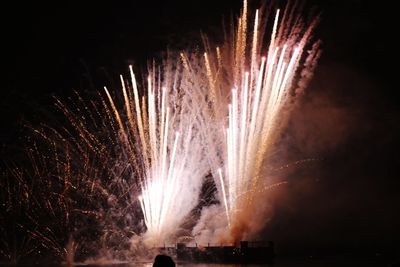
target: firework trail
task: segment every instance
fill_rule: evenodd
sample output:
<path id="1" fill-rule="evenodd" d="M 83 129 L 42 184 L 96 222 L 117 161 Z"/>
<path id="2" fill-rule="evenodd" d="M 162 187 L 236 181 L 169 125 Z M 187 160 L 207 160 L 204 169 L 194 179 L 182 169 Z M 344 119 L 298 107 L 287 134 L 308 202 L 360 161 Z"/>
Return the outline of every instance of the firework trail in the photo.
<path id="1" fill-rule="evenodd" d="M 319 55 L 318 43 L 312 44 L 310 38 L 317 19 L 306 25 L 297 14 L 297 6 L 287 7 L 283 12 L 277 11 L 271 24 L 271 34 L 268 47 L 265 46 L 264 34 L 269 13 L 264 9 L 255 12 L 253 27 L 249 26 L 250 16 L 246 0 L 236 27 L 232 25 L 223 45 L 214 48 L 204 35 L 205 54 L 184 52 L 171 56 L 162 65 L 149 68 L 146 86 L 139 87 L 131 66 L 129 80 L 120 77 L 122 91 L 106 89 L 87 101 L 77 93 L 69 105 L 56 98 L 56 106 L 64 115 L 64 120 L 55 127 L 44 125 L 31 128 L 36 138 L 27 153 L 32 166 L 30 170 L 24 171 L 13 167 L 11 175 L 16 181 L 0 183 L 1 200 L 8 208 L 0 214 L 1 219 L 24 217 L 12 231 L 24 232 L 22 240 L 12 241 L 15 247 L 20 247 L 21 255 L 31 254 L 40 249 L 47 249 L 61 258 L 73 261 L 70 250 L 77 253 L 75 260 L 101 254 L 113 258 L 132 260 L 132 244 L 143 243 L 148 247 L 179 241 L 181 227 L 188 220 L 196 220 L 197 224 L 192 231 L 194 238 L 204 242 L 236 241 L 254 235 L 263 224 L 263 217 L 257 214 L 257 207 L 261 207 L 267 189 L 273 187 L 263 173 L 263 167 L 285 126 L 295 95 L 306 87 Z M 198 207 L 200 193 L 204 178 L 211 172 L 216 186 L 220 204 L 204 208 L 200 219 L 191 216 L 191 212 Z M 15 250 L 2 238 L 0 245 L 0 253 L 16 259 Z M 11 232 L 0 224 L 0 233 Z M 11 195 L 23 195 L 22 199 L 13 199 Z"/>
<path id="2" fill-rule="evenodd" d="M 278 9 L 274 18 L 268 47 L 264 47 L 263 30 L 266 26 L 266 17 L 258 9 L 255 13 L 253 28 L 249 30 L 248 21 L 249 17 L 246 0 L 235 31 L 232 31 L 230 40 L 226 40 L 224 46 L 212 49 L 205 37 L 206 52 L 203 57 L 209 83 L 209 90 L 207 94 L 210 109 L 203 111 L 207 131 L 204 135 L 215 182 L 218 188 L 220 201 L 226 217 L 226 227 L 229 233 L 222 237 L 226 241 L 237 241 L 255 234 L 264 223 L 258 221 L 257 214 L 262 208 L 264 200 L 262 188 L 268 183 L 268 178 L 263 175 L 263 166 L 279 139 L 279 135 L 286 123 L 295 94 L 305 87 L 312 71 L 320 54 L 317 41 L 309 52 L 304 49 L 310 42 L 311 33 L 319 18 L 307 25 L 295 13 L 297 6 L 287 6 L 282 15 Z M 201 227 L 194 231 L 196 235 L 201 235 Z M 216 239 L 208 235 L 208 239 Z"/>
<path id="3" fill-rule="evenodd" d="M 2 203 L 8 207 L 0 216 L 5 221 L 15 217 L 20 218 L 16 229 L 7 229 L 1 225 L 0 230 L 2 234 L 0 251 L 8 259 L 20 258 L 38 256 L 35 252 L 43 250 L 61 259 L 71 259 L 70 251 L 76 251 L 75 259 L 83 260 L 91 256 L 97 255 L 111 259 L 131 260 L 137 255 L 133 243 L 148 247 L 159 246 L 167 242 L 173 243 L 177 240 L 181 225 L 189 218 L 191 210 L 197 205 L 202 183 L 209 169 L 201 140 L 199 111 L 203 108 L 192 103 L 201 103 L 202 94 L 192 89 L 192 71 L 184 67 L 179 54 L 174 62 L 168 61 L 157 72 L 154 66 L 149 72 L 146 94 L 141 97 L 132 68 L 130 66 L 131 82 L 126 82 L 121 75 L 122 90 L 111 91 L 107 89 L 93 97 L 82 97 L 79 93 L 65 101 L 55 99 L 56 107 L 63 115 L 62 123 L 57 121 L 36 127 L 26 126 L 34 136 L 29 142 L 27 152 L 30 168 L 10 168 L 10 172 L 3 175 L 13 177 L 11 184 L 2 179 L 1 188 Z M 16 235 L 25 237 L 22 241 L 13 242 L 12 234 L 18 231 Z M 24 198 L 15 198 L 14 196 L 23 194 Z M 73 250 L 69 244 L 74 244 Z"/>
<path id="4" fill-rule="evenodd" d="M 125 125 L 106 88 L 106 93 L 128 151 L 132 156 L 140 161 L 141 170 L 138 174 L 141 191 L 139 199 L 147 231 L 145 235 L 145 241 L 150 245 L 159 245 L 163 242 L 176 240 L 175 234 L 185 218 L 198 202 L 198 197 L 202 182 L 208 168 L 201 140 L 198 107 L 194 105 L 197 92 L 190 85 L 188 73 L 179 62 L 166 64 L 162 72 L 157 72 L 154 67 L 147 78 L 147 95 L 140 100 L 135 77 L 131 66 L 130 70 L 132 87 L 129 92 L 122 77 L 121 77 L 127 120 Z"/>
<path id="5" fill-rule="evenodd" d="M 1 203 L 8 208 L 0 213 L 1 222 L 6 222 L 16 218 L 15 227 L 11 229 L 0 227 L 1 234 L 0 251 L 7 258 L 18 258 L 22 260 L 47 257 L 54 259 L 71 259 L 70 251 L 76 251 L 75 260 L 83 260 L 97 255 L 114 259 L 132 259 L 132 252 L 129 248 L 133 237 L 137 236 L 145 229 L 141 222 L 140 204 L 136 201 L 141 189 L 137 179 L 139 170 L 135 166 L 139 163 L 127 150 L 117 123 L 107 102 L 108 100 L 101 93 L 90 98 L 76 93 L 67 100 L 55 99 L 56 109 L 63 114 L 60 121 L 52 121 L 33 127 L 26 125 L 30 133 L 26 151 L 28 164 L 22 168 L 12 166 L 0 183 Z"/>
<path id="6" fill-rule="evenodd" d="M 115 251 L 121 250 L 128 243 L 130 238 L 140 229 L 135 215 L 138 215 L 135 195 L 131 193 L 138 191 L 138 187 L 135 183 L 135 170 L 131 167 L 134 162 L 128 157 L 119 141 L 120 135 L 115 127 L 113 118 L 103 99 L 84 101 L 81 95 L 77 94 L 70 100 L 71 104 L 66 104 L 56 98 L 56 108 L 64 114 L 64 122 L 53 127 L 44 124 L 40 127 L 32 128 L 34 136 L 27 150 L 27 154 L 31 163 L 31 168 L 18 172 L 14 171 L 12 176 L 19 179 L 15 183 L 24 189 L 24 198 L 19 200 L 24 210 L 24 216 L 20 217 L 19 227 L 27 233 L 27 237 L 33 244 L 33 252 L 41 251 L 50 251 L 54 258 L 67 259 L 69 252 L 66 248 L 69 243 L 77 242 L 77 258 L 83 259 L 90 255 L 95 255 L 100 252 L 109 250 L 110 244 L 114 244 Z"/>

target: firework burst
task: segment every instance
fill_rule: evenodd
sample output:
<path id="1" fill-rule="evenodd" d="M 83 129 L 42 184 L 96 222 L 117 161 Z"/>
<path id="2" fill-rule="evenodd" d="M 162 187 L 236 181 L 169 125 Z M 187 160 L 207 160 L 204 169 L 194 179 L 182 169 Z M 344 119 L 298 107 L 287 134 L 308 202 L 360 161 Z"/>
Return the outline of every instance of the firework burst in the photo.
<path id="1" fill-rule="evenodd" d="M 123 142 L 127 150 L 139 163 L 135 168 L 140 168 L 138 180 L 141 190 L 141 194 L 138 198 L 141 206 L 147 231 L 145 235 L 149 244 L 157 245 L 163 242 L 170 241 L 179 228 L 185 218 L 197 203 L 203 178 L 208 169 L 200 136 L 199 107 L 195 105 L 195 99 L 201 96 L 190 85 L 190 78 L 179 62 L 166 64 L 162 72 L 156 72 L 154 68 L 150 73 L 147 80 L 147 95 L 139 101 L 139 96 L 135 76 L 131 66 L 130 70 L 132 86 L 128 92 L 124 81 L 121 77 L 127 121 L 125 125 L 107 89 L 105 89 L 111 106 L 122 135 Z"/>
<path id="2" fill-rule="evenodd" d="M 263 165 L 279 139 L 279 135 L 284 127 L 296 94 L 306 85 L 310 76 L 304 74 L 312 72 L 320 53 L 318 47 L 319 43 L 311 44 L 311 50 L 306 52 L 305 47 L 310 44 L 311 33 L 318 19 L 314 19 L 310 24 L 306 24 L 295 13 L 297 6 L 287 6 L 281 19 L 280 10 L 277 10 L 274 18 L 268 47 L 264 46 L 263 31 L 266 27 L 266 15 L 256 11 L 254 17 L 254 23 L 251 30 L 248 24 L 249 16 L 246 0 L 235 31 L 231 31 L 231 38 L 220 48 L 211 49 L 206 38 L 206 52 L 203 57 L 209 83 L 209 90 L 207 94 L 210 109 L 204 110 L 204 117 L 212 131 L 213 137 L 208 131 L 204 134 L 215 181 L 218 187 L 220 199 L 225 211 L 227 224 L 230 230 L 227 240 L 236 241 L 255 233 L 260 227 L 250 225 L 258 210 L 262 207 L 263 197 L 261 188 L 265 188 L 269 181 L 263 173 Z"/>
<path id="3" fill-rule="evenodd" d="M 11 168 L 11 176 L 16 178 L 13 183 L 1 182 L 2 201 L 8 208 L 1 218 L 12 217 L 12 211 L 25 213 L 24 221 L 17 224 L 26 237 L 19 242 L 21 255 L 29 254 L 40 249 L 47 249 L 61 258 L 77 259 L 99 254 L 132 261 L 133 244 L 144 244 L 149 247 L 176 242 L 180 237 L 180 230 L 188 220 L 194 220 L 193 238 L 206 242 L 237 241 L 255 234 L 263 224 L 263 217 L 255 212 L 263 203 L 266 190 L 274 186 L 263 173 L 264 166 L 286 124 L 295 96 L 305 87 L 319 56 L 318 43 L 310 43 L 311 33 L 318 19 L 306 24 L 297 14 L 297 5 L 276 12 L 271 27 L 270 39 L 265 41 L 266 21 L 270 14 L 264 9 L 256 11 L 252 19 L 246 1 L 236 26 L 232 26 L 222 46 L 213 47 L 204 35 L 205 54 L 185 52 L 170 57 L 160 66 L 153 65 L 147 74 L 146 86 L 139 87 L 131 65 L 129 69 L 130 80 L 120 76 L 121 90 L 110 90 L 106 87 L 93 98 L 86 98 L 77 93 L 68 104 L 56 98 L 56 107 L 64 114 L 64 120 L 55 127 L 44 125 L 31 128 L 36 138 L 28 150 L 32 170 L 22 171 L 18 168 Z M 215 209 L 218 216 L 201 217 L 191 216 L 194 209 L 199 209 L 199 198 L 205 178 L 211 173 L 218 192 L 219 205 L 204 207 L 203 213 Z M 2 238 L 0 252 L 10 258 L 17 258 L 10 245 Z M 21 199 L 8 198 L 14 194 L 24 195 Z M 223 238 L 217 234 L 218 228 L 224 228 Z M 0 233 L 7 232 L 6 228 L 0 226 Z M 212 233 L 203 238 L 204 231 Z"/>

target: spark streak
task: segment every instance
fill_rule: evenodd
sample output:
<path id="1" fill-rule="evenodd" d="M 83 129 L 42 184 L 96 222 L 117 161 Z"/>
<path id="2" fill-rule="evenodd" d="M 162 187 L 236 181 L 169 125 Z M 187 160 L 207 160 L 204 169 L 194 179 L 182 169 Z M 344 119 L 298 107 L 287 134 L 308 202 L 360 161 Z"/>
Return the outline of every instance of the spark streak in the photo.
<path id="1" fill-rule="evenodd" d="M 136 149 L 133 156 L 140 159 L 145 167 L 140 173 L 144 174 L 140 178 L 141 195 L 139 199 L 147 229 L 146 236 L 149 244 L 156 245 L 169 240 L 179 228 L 185 216 L 189 213 L 196 203 L 202 178 L 207 170 L 202 146 L 198 133 L 198 115 L 190 105 L 192 93 L 185 92 L 191 88 L 185 87 L 185 75 L 180 76 L 179 85 L 175 81 L 172 85 L 161 86 L 159 77 L 156 81 L 156 73 L 152 72 L 148 77 L 147 84 L 147 97 L 146 109 L 139 107 L 137 84 L 131 66 L 130 68 L 133 96 L 131 100 L 125 90 L 126 86 L 122 78 L 122 87 L 129 126 L 123 125 L 120 115 L 108 91 L 106 93 L 120 129 L 124 136 L 131 138 L 130 142 L 136 142 L 140 150 Z M 176 75 L 167 71 L 162 74 L 164 81 L 169 81 L 169 76 Z M 131 103 L 135 106 L 136 121 L 132 120 Z M 144 116 L 149 118 L 143 121 Z"/>
<path id="2" fill-rule="evenodd" d="M 218 153 L 208 154 L 211 159 L 214 179 L 219 189 L 221 202 L 225 207 L 227 220 L 232 236 L 233 241 L 237 241 L 248 233 L 234 233 L 234 228 L 247 229 L 250 233 L 254 230 L 248 226 L 244 226 L 251 216 L 251 210 L 256 209 L 258 201 L 263 201 L 258 189 L 264 187 L 269 179 L 262 174 L 262 166 L 278 140 L 279 134 L 285 125 L 290 108 L 290 101 L 294 86 L 300 79 L 297 75 L 299 67 L 303 61 L 305 46 L 309 42 L 310 32 L 314 27 L 318 18 L 308 26 L 302 23 L 300 17 L 294 15 L 293 9 L 287 8 L 282 19 L 280 21 L 280 9 L 276 12 L 268 48 L 264 48 L 260 30 L 260 12 L 256 10 L 255 15 L 251 41 L 246 39 L 248 14 L 245 0 L 242 16 L 238 20 L 236 39 L 232 42 L 226 42 L 222 50 L 218 50 L 217 58 L 211 57 L 211 50 L 205 54 L 205 66 L 210 85 L 209 95 L 212 102 L 210 110 L 206 111 L 204 117 L 210 125 L 217 122 L 225 129 L 225 133 L 214 127 L 214 137 L 207 145 L 211 147 L 218 147 Z M 314 66 L 319 54 L 318 45 L 314 45 L 312 50 L 308 51 L 308 55 L 305 61 L 315 61 L 310 65 Z M 221 106 L 213 103 L 223 103 L 226 95 L 230 97 L 230 102 L 225 112 L 221 110 Z M 219 76 L 215 73 L 227 73 L 229 83 L 224 82 L 227 77 Z M 210 66 L 215 64 L 220 67 L 212 74 Z M 233 55 L 234 61 L 230 61 L 229 57 L 221 57 L 221 55 Z M 261 54 L 264 50 L 268 51 L 265 57 Z M 224 140 L 222 143 L 213 141 L 217 139 Z M 213 63 L 212 59 L 218 62 Z"/>
<path id="3" fill-rule="evenodd" d="M 70 125 L 44 126 L 32 131 L 39 141 L 34 141 L 27 155 L 32 163 L 30 172 L 16 168 L 11 172 L 16 181 L 7 180 L 0 185 L 0 199 L 8 208 L 0 215 L 0 219 L 17 218 L 23 214 L 23 222 L 18 222 L 18 228 L 8 229 L 0 224 L 0 233 L 12 232 L 7 237 L 23 236 L 22 231 L 29 236 L 19 243 L 24 255 L 30 252 L 28 244 L 33 243 L 34 248 L 46 248 L 67 259 L 65 246 L 76 242 L 69 237 L 81 235 L 84 242 L 77 241 L 77 254 L 80 250 L 109 247 L 108 240 L 120 251 L 132 242 L 132 236 L 143 238 L 147 246 L 158 246 L 163 242 L 177 242 L 180 228 L 196 206 L 204 178 L 211 172 L 218 190 L 219 212 L 227 221 L 222 220 L 229 232 L 229 241 L 237 241 L 257 231 L 255 213 L 264 200 L 266 189 L 286 183 L 282 182 L 271 185 L 263 173 L 263 167 L 279 139 L 290 113 L 293 95 L 304 88 L 320 54 L 317 41 L 307 52 L 311 34 L 318 18 L 306 25 L 293 8 L 286 8 L 281 19 L 279 8 L 274 18 L 268 47 L 264 45 L 263 32 L 267 15 L 262 9 L 255 12 L 254 23 L 250 32 L 251 15 L 245 1 L 236 28 L 232 25 L 231 36 L 227 36 L 222 45 L 213 47 L 204 35 L 205 53 L 186 52 L 170 57 L 157 69 L 155 63 L 150 70 L 144 88 L 139 88 L 132 66 L 129 66 L 130 81 L 120 76 L 121 92 L 104 88 L 97 100 L 84 101 L 79 94 L 70 106 L 56 99 L 56 105 Z M 13 257 L 12 246 L 0 247 L 0 253 Z M 100 233 L 102 242 L 93 241 L 91 245 L 84 243 Z M 97 234 L 83 235 L 89 227 Z M 45 216 L 51 216 L 51 221 L 41 222 Z M 205 224 L 212 233 L 212 226 Z M 88 226 L 87 221 L 95 222 Z M 143 217 L 145 231 L 141 221 Z"/>

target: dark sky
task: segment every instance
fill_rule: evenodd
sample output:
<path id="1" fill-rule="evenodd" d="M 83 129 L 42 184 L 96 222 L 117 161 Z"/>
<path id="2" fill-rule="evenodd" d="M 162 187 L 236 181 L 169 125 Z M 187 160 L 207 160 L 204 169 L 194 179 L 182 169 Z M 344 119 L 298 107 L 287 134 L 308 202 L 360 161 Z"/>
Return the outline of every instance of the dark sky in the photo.
<path id="1" fill-rule="evenodd" d="M 400 163 L 398 140 L 399 132 L 399 94 L 394 81 L 396 65 L 392 66 L 396 52 L 393 7 L 383 1 L 376 3 L 358 0 L 308 1 L 310 5 L 315 4 L 322 12 L 322 20 L 315 34 L 322 42 L 323 54 L 312 83 L 302 102 L 301 108 L 291 120 L 287 136 L 288 141 L 282 154 L 288 161 L 306 158 L 319 158 L 316 163 L 302 165 L 294 170 L 288 171 L 290 184 L 277 198 L 270 228 L 265 231 L 276 240 L 295 243 L 305 239 L 311 244 L 344 243 L 357 245 L 374 244 L 392 245 L 400 241 L 399 182 L 398 167 Z M 180 49 L 199 36 L 200 30 L 215 33 L 220 28 L 222 15 L 229 16 L 232 10 L 236 15 L 242 1 L 133 1 L 109 1 L 105 4 L 55 3 L 47 5 L 14 3 L 3 9 L 1 38 L 3 55 L 1 59 L 3 68 L 0 99 L 1 115 L 1 154 L 4 159 L 13 158 L 19 145 L 18 136 L 21 124 L 26 120 L 37 119 L 35 114 L 45 111 L 52 105 L 51 95 L 68 96 L 72 89 L 84 87 L 93 90 L 99 90 L 103 84 L 118 80 L 118 74 L 126 71 L 128 64 L 134 64 L 137 69 L 143 69 L 147 59 L 157 56 L 168 47 Z"/>

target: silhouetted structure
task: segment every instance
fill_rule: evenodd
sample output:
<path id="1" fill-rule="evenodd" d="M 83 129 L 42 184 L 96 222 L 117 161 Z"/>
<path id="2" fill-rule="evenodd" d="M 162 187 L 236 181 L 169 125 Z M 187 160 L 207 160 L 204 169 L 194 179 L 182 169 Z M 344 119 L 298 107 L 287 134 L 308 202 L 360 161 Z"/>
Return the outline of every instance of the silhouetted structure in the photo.
<path id="1" fill-rule="evenodd" d="M 214 263 L 272 263 L 274 256 L 274 249 L 273 242 L 257 242 L 241 241 L 239 246 L 231 245 L 233 246 L 210 246 L 210 245 L 202 247 L 198 246 L 190 247 L 182 243 L 178 243 L 176 249 L 176 256 L 179 261 Z"/>
<path id="2" fill-rule="evenodd" d="M 170 256 L 165 255 L 161 254 L 159 255 L 157 255 L 154 260 L 153 267 L 175 267 L 175 263 Z"/>

